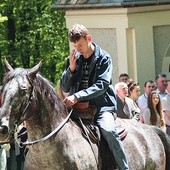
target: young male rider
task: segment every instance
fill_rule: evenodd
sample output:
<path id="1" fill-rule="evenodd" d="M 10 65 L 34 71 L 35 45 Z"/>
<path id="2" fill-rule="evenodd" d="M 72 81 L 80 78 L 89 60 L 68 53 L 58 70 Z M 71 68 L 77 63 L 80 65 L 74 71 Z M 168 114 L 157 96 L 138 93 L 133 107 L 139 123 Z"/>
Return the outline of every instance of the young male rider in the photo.
<path id="1" fill-rule="evenodd" d="M 86 102 L 88 101 L 90 105 L 95 105 L 97 112 L 95 116 L 95 122 L 99 127 L 102 135 L 107 142 L 110 150 L 115 159 L 120 170 L 129 170 L 126 158 L 124 152 L 123 145 L 115 129 L 115 123 L 114 116 L 116 109 L 116 102 L 114 90 L 112 84 L 112 65 L 111 56 L 97 45 L 94 43 L 92 43 L 92 38 L 85 26 L 79 24 L 75 24 L 69 31 L 69 39 L 72 44 L 74 48 L 71 52 L 68 60 L 67 65 L 61 77 L 60 81 L 60 85 L 63 91 L 70 94 L 64 99 L 64 103 L 69 107 L 72 107 L 76 104 L 80 102 Z"/>

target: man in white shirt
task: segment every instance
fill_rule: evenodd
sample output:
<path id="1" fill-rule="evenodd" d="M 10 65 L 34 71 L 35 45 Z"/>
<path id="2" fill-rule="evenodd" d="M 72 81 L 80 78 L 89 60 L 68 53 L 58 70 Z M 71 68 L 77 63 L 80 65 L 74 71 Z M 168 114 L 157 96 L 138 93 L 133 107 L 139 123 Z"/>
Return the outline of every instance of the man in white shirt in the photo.
<path id="1" fill-rule="evenodd" d="M 166 74 L 158 74 L 155 79 L 156 87 L 157 87 L 156 92 L 159 94 L 160 98 L 161 100 L 163 96 L 164 97 L 167 93 L 166 91 L 167 85 L 167 78 Z"/>
<path id="2" fill-rule="evenodd" d="M 148 106 L 148 97 L 149 93 L 153 91 L 155 86 L 153 81 L 151 80 L 149 80 L 145 82 L 144 85 L 144 94 L 143 94 L 140 96 L 139 97 L 137 101 L 138 106 L 140 109 L 141 113 L 143 113 L 143 112 Z"/>

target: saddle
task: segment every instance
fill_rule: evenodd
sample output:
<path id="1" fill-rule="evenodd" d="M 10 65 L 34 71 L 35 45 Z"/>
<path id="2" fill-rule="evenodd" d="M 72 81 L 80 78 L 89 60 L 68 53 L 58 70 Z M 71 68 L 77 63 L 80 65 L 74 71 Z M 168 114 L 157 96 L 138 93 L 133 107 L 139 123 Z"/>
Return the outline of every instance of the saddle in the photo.
<path id="1" fill-rule="evenodd" d="M 84 124 L 84 128 L 87 128 L 83 130 L 86 131 L 86 135 L 85 133 L 82 134 L 86 136 L 87 135 L 88 135 L 91 141 L 92 142 L 98 144 L 101 138 L 99 129 L 98 127 L 87 120 L 82 120 L 83 124 Z M 116 126 L 115 128 L 121 140 L 124 140 L 127 135 L 127 131 L 126 126 L 123 122 L 123 120 L 119 118 L 118 117 L 115 121 Z"/>
<path id="2" fill-rule="evenodd" d="M 74 118 L 79 119 L 79 117 L 82 121 L 81 126 L 83 128 L 84 134 L 82 135 L 85 135 L 89 137 L 93 143 L 98 143 L 100 138 L 100 134 L 99 130 L 97 126 L 93 124 L 94 117 L 97 111 L 96 107 L 92 105 L 90 105 L 88 101 L 86 102 L 80 102 L 76 103 L 73 107 L 74 111 Z M 115 122 L 116 126 L 116 128 L 115 126 L 117 132 L 120 137 L 121 141 L 122 140 L 126 137 L 127 133 L 126 128 L 124 123 L 123 125 L 123 120 L 119 118 L 116 118 Z"/>

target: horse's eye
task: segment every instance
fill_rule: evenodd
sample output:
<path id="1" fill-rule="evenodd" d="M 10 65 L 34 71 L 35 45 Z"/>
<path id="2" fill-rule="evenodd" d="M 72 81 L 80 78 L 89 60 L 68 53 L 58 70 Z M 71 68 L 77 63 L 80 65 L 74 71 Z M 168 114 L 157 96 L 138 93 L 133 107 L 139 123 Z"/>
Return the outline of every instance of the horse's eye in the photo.
<path id="1" fill-rule="evenodd" d="M 21 92 L 20 90 L 21 94 L 25 94 L 27 92 L 27 88 L 25 87 L 21 87 Z"/>

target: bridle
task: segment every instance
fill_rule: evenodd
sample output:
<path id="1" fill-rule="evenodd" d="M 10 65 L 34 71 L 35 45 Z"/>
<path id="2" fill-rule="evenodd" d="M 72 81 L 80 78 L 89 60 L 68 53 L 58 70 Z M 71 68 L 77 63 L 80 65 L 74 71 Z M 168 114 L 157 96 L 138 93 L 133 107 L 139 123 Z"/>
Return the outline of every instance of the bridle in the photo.
<path id="1" fill-rule="evenodd" d="M 29 77 L 28 74 L 26 76 L 31 86 L 31 90 L 28 100 L 28 102 L 25 107 L 23 111 L 18 118 L 19 119 L 15 122 L 14 123 L 15 128 L 17 126 L 19 121 L 21 118 L 21 117 L 25 117 L 26 112 L 31 103 L 33 99 L 33 94 L 34 88 L 33 83 Z"/>
<path id="2" fill-rule="evenodd" d="M 65 124 L 66 124 L 70 117 L 73 111 L 73 109 L 72 109 L 67 116 L 60 124 L 58 127 L 57 127 L 50 133 L 44 137 L 43 138 L 32 141 L 20 142 L 18 139 L 17 141 L 18 137 L 16 140 L 16 136 L 15 139 L 17 142 L 18 140 L 18 145 L 21 147 L 29 145 L 33 145 L 35 144 L 46 140 L 53 136 L 54 134 L 58 133 Z M 31 91 L 28 102 L 26 106 L 21 115 L 21 116 L 25 115 L 25 113 L 27 109 L 31 103 L 33 98 L 33 94 L 34 88 L 33 83 L 29 77 L 30 76 L 26 75 L 29 82 L 32 88 L 31 87 Z M 17 126 L 16 124 L 16 128 L 17 130 Z"/>

